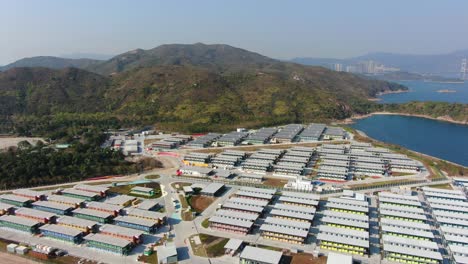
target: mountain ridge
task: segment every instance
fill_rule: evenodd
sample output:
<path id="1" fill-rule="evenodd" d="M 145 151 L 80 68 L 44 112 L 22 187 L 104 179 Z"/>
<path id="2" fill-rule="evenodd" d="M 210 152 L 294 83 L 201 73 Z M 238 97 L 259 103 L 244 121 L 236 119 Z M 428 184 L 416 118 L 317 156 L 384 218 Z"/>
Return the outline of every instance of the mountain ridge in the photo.
<path id="1" fill-rule="evenodd" d="M 226 45 L 207 45 L 199 43 L 191 45 L 182 44 L 161 46 L 148 50 L 134 50 L 116 56 L 108 61 L 92 65 L 93 73 L 87 69 L 70 68 L 60 69 L 34 68 L 14 68 L 0 73 L 0 100 L 6 103 L 0 105 L 0 115 L 22 131 L 36 131 L 44 128 L 43 122 L 49 123 L 58 118 L 63 121 L 64 116 L 80 120 L 70 120 L 70 125 L 96 121 L 97 116 L 107 118 L 104 122 L 133 125 L 154 124 L 173 130 L 190 131 L 226 130 L 238 125 L 259 126 L 292 122 L 326 121 L 346 118 L 356 113 L 366 113 L 374 104 L 366 99 L 384 91 L 407 89 L 403 86 L 383 81 L 371 80 L 352 74 L 332 71 L 324 68 L 279 61 L 256 53 Z"/>

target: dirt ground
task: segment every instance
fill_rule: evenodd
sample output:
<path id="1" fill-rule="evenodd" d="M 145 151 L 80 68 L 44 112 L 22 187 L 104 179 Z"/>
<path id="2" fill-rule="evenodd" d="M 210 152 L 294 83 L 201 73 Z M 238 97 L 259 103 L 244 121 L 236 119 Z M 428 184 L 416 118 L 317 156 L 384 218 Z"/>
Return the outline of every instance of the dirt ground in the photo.
<path id="1" fill-rule="evenodd" d="M 18 143 L 22 141 L 26 140 L 32 144 L 34 145 L 40 140 L 44 140 L 40 138 L 16 137 L 0 137 L 0 150 L 3 149 L 5 149 L 13 146 L 17 146 Z"/>
<path id="2" fill-rule="evenodd" d="M 214 202 L 215 198 L 211 197 L 196 195 L 191 198 L 191 202 L 193 209 L 197 212 L 202 212 L 209 206 Z"/>
<path id="3" fill-rule="evenodd" d="M 0 257 L 1 261 L 0 262 L 3 264 L 32 264 L 41 263 L 23 257 L 8 253 L 2 252 L 0 252 Z"/>
<path id="4" fill-rule="evenodd" d="M 293 254 L 291 263 L 289 264 L 326 264 L 327 260 L 327 257 L 323 256 L 316 258 L 311 255 L 312 254 L 303 253 L 299 253 L 297 254 Z"/>
<path id="5" fill-rule="evenodd" d="M 278 187 L 284 187 L 285 184 L 287 184 L 288 180 L 284 179 L 272 178 L 266 178 L 264 182 L 262 184 L 267 186 Z"/>

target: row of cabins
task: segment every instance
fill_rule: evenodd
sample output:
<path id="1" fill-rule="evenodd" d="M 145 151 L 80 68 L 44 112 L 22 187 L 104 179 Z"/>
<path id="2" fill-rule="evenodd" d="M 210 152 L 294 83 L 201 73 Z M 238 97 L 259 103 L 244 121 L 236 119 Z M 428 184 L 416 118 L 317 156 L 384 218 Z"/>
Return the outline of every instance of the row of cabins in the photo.
<path id="1" fill-rule="evenodd" d="M 273 165 L 273 169 L 275 174 L 282 175 L 286 175 L 299 176 L 305 174 L 306 168 L 310 166 L 311 160 L 315 152 L 315 148 L 301 147 L 295 147 L 290 149 L 277 161 L 276 165 Z"/>
<path id="2" fill-rule="evenodd" d="M 302 132 L 304 128 L 304 126 L 300 124 L 289 124 L 280 129 L 278 133 L 274 136 L 274 141 L 277 143 L 289 143 L 298 141 L 298 134 Z"/>
<path id="3" fill-rule="evenodd" d="M 150 233 L 155 231 L 158 226 L 164 224 L 165 218 L 162 214 L 154 212 L 137 209 L 132 209 L 128 210 L 126 215 L 116 217 L 114 220 L 115 225 L 108 224 L 104 219 L 111 219 L 111 213 L 89 209 L 77 209 L 74 213 L 74 217 L 68 216 L 62 216 L 58 217 L 53 214 L 27 208 L 20 208 L 16 210 L 15 215 L 6 215 L 0 216 L 0 226 L 6 227 L 21 231 L 32 233 L 40 233 L 45 236 L 69 242 L 78 244 L 84 241 L 90 246 L 125 255 L 129 253 L 134 246 L 142 241 L 143 233 L 147 232 Z"/>
<path id="4" fill-rule="evenodd" d="M 249 172 L 264 173 L 272 170 L 273 166 L 285 152 L 285 150 L 275 149 L 260 149 L 248 157 L 241 165 L 243 171 Z"/>
<path id="5" fill-rule="evenodd" d="M 318 205 L 319 196 L 308 193 L 300 193 L 287 191 L 283 191 L 262 225 L 261 225 L 260 230 L 262 238 L 277 241 L 295 244 L 302 244 L 306 242 L 315 214 L 316 208 Z"/>
<path id="6" fill-rule="evenodd" d="M 249 134 L 246 132 L 239 132 L 235 131 L 224 135 L 217 139 L 216 142 L 217 146 L 222 146 L 220 147 L 229 146 L 235 146 L 240 144 Z"/>
<path id="7" fill-rule="evenodd" d="M 266 144 L 270 142 L 274 135 L 278 132 L 278 128 L 262 128 L 252 133 L 245 138 L 244 143 L 246 143 L 250 145 L 262 144 Z"/>
<path id="8" fill-rule="evenodd" d="M 446 190 L 427 187 L 423 187 L 422 191 L 426 200 L 430 207 L 432 216 L 435 220 L 438 227 L 443 238 L 443 244 L 450 255 L 454 263 L 468 263 L 468 203 L 464 191 L 460 190 Z"/>
<path id="9" fill-rule="evenodd" d="M 387 192 L 380 192 L 378 196 L 379 213 L 380 217 L 382 242 L 383 246 L 383 258 L 390 261 L 408 263 L 441 263 L 442 257 L 434 235 L 432 231 L 431 223 L 427 216 L 422 203 L 417 196 L 398 194 Z"/>
<path id="10" fill-rule="evenodd" d="M 156 142 L 152 143 L 152 149 L 174 149 L 186 144 L 192 140 L 192 136 L 186 135 L 175 135 Z"/>
<path id="11" fill-rule="evenodd" d="M 312 123 L 307 126 L 298 136 L 300 142 L 312 142 L 321 140 L 323 134 L 326 128 L 326 124 L 316 124 Z"/>
<path id="12" fill-rule="evenodd" d="M 271 189 L 266 189 L 247 187 L 243 187 L 234 194 L 231 198 L 224 202 L 220 209 L 208 220 L 211 228 L 227 232 L 242 234 L 246 234 L 250 233 L 257 219 L 264 214 L 266 206 L 270 203 L 276 191 Z"/>
<path id="13" fill-rule="evenodd" d="M 216 140 L 222 136 L 222 134 L 216 133 L 208 133 L 208 134 L 195 138 L 195 139 L 187 144 L 188 147 L 195 148 L 205 148 L 211 146 Z"/>
<path id="14" fill-rule="evenodd" d="M 322 217 L 320 220 L 319 232 L 317 236 L 318 244 L 321 249 L 336 251 L 349 254 L 362 256 L 369 254 L 369 201 L 346 197 L 329 198 L 325 205 L 325 209 L 322 213 Z"/>

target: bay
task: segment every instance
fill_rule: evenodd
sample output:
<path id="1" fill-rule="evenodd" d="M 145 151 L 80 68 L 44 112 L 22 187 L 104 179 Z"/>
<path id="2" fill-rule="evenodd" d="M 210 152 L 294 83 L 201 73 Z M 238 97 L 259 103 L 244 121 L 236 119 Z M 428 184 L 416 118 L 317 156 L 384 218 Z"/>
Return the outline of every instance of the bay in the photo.
<path id="1" fill-rule="evenodd" d="M 418 81 L 399 81 L 397 82 L 408 87 L 409 91 L 408 92 L 391 94 L 385 94 L 378 97 L 381 99 L 380 103 L 404 103 L 412 101 L 432 101 L 439 102 L 462 103 L 468 104 L 468 81 L 464 83 L 442 83 Z M 453 91 L 455 92 L 437 92 L 441 90 L 446 90 Z"/>
<path id="2" fill-rule="evenodd" d="M 423 118 L 407 116 L 393 115 L 374 115 L 367 118 L 356 120 L 352 127 L 363 132 L 372 138 L 388 143 L 396 144 L 412 150 L 436 157 L 463 165 L 468 167 L 468 126 Z"/>

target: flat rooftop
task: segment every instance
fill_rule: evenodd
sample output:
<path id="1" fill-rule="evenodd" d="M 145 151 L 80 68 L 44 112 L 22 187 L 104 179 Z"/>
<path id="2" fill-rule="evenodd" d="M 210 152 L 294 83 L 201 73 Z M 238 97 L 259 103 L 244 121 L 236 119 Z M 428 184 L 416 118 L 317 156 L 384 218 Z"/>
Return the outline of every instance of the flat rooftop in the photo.
<path id="1" fill-rule="evenodd" d="M 55 214 L 38 210 L 22 207 L 15 210 L 15 214 L 19 214 L 26 215 L 39 218 L 49 219 L 55 216 Z"/>
<path id="2" fill-rule="evenodd" d="M 229 210 L 220 209 L 216 211 L 214 215 L 219 216 L 237 219 L 243 219 L 251 221 L 255 221 L 258 217 L 258 215 L 250 213 L 238 212 L 230 210 Z"/>
<path id="3" fill-rule="evenodd" d="M 61 224 L 78 226 L 82 228 L 90 228 L 98 224 L 98 222 L 93 221 L 85 219 L 78 218 L 76 217 L 66 216 L 62 216 L 57 219 L 57 224 Z"/>
<path id="4" fill-rule="evenodd" d="M 3 221 L 18 224 L 30 227 L 36 226 L 36 225 L 40 224 L 40 222 L 35 220 L 30 219 L 12 215 L 2 215 L 4 216 L 0 216 L 0 221 Z"/>
<path id="5" fill-rule="evenodd" d="M 242 259 L 246 259 L 256 261 L 263 263 L 273 264 L 277 264 L 281 261 L 282 253 L 280 252 L 266 249 L 249 246 L 246 246 L 240 255 L 241 260 Z"/>
<path id="6" fill-rule="evenodd" d="M 237 210 L 253 212 L 258 213 L 262 213 L 264 209 L 264 207 L 246 204 L 233 203 L 228 201 L 229 202 L 225 202 L 222 206 L 222 208 L 232 209 Z"/>
<path id="7" fill-rule="evenodd" d="M 201 192 L 204 193 L 214 194 L 223 188 L 226 185 L 219 183 L 210 183 L 204 188 L 203 188 Z"/>
<path id="8" fill-rule="evenodd" d="M 100 211 L 86 208 L 80 208 L 73 210 L 73 214 L 79 214 L 92 216 L 100 218 L 109 218 L 113 216 L 113 215 L 107 212 Z"/>
<path id="9" fill-rule="evenodd" d="M 156 225 L 157 224 L 156 221 L 138 217 L 130 216 L 119 216 L 115 218 L 114 221 L 120 221 L 122 222 L 131 223 L 146 227 L 152 227 Z"/>
<path id="10" fill-rule="evenodd" d="M 409 238 L 395 236 L 383 234 L 382 236 L 382 240 L 384 244 L 388 243 L 389 244 L 394 243 L 392 244 L 400 245 L 404 245 L 413 247 L 422 248 L 429 250 L 437 250 L 439 249 L 437 243 L 430 241 L 421 240 Z"/>
<path id="11" fill-rule="evenodd" d="M 16 189 L 18 190 L 14 190 L 12 193 L 16 195 L 22 195 L 36 197 L 44 196 L 46 194 L 43 192 L 27 189 Z"/>
<path id="12" fill-rule="evenodd" d="M 243 241 L 239 239 L 231 238 L 226 244 L 224 247 L 224 249 L 237 250 L 242 245 Z"/>
<path id="13" fill-rule="evenodd" d="M 208 219 L 211 222 L 229 225 L 242 227 L 245 228 L 250 228 L 253 226 L 254 222 L 248 220 L 244 220 L 231 218 L 215 215 Z"/>
<path id="14" fill-rule="evenodd" d="M 288 235 L 296 237 L 306 238 L 308 236 L 309 232 L 308 230 L 298 229 L 286 226 L 279 226 L 265 223 L 261 225 L 260 230 L 263 231 L 276 233 Z"/>
<path id="15" fill-rule="evenodd" d="M 428 219 L 427 218 L 425 214 L 411 213 L 409 212 L 397 211 L 385 209 L 379 209 L 380 215 L 384 215 L 398 217 L 412 219 L 420 220 L 424 221 Z"/>
<path id="16" fill-rule="evenodd" d="M 127 195 L 117 195 L 117 196 L 106 199 L 105 203 L 110 204 L 118 205 L 122 205 L 128 203 L 129 203 L 137 199 L 136 197 Z"/>
<path id="17" fill-rule="evenodd" d="M 119 211 L 123 209 L 125 207 L 118 205 L 116 205 L 102 202 L 98 202 L 92 201 L 94 202 L 88 202 L 86 205 L 87 208 L 95 210 L 115 211 Z"/>
<path id="18" fill-rule="evenodd" d="M 145 233 L 140 230 L 138 230 L 125 227 L 118 226 L 116 225 L 106 224 L 102 226 L 98 229 L 102 232 L 106 232 L 116 234 L 120 234 L 120 235 L 136 237 L 137 238 L 144 234 Z"/>
<path id="19" fill-rule="evenodd" d="M 24 203 L 29 201 L 33 201 L 29 198 L 12 194 L 5 194 L 0 196 L 0 199 L 3 199 L 18 202 Z"/>
<path id="20" fill-rule="evenodd" d="M 365 248 L 369 248 L 369 241 L 367 240 L 356 238 L 349 237 L 345 237 L 338 235 L 324 233 L 320 233 L 317 235 L 317 239 L 320 240 L 330 241 L 331 242 L 343 244 L 356 246 Z"/>
<path id="21" fill-rule="evenodd" d="M 420 257 L 433 259 L 438 260 L 442 260 L 442 256 L 439 252 L 435 251 L 424 250 L 412 248 L 405 247 L 396 245 L 392 245 L 384 242 L 383 245 L 383 249 L 384 251 L 407 255 Z"/>
<path id="22" fill-rule="evenodd" d="M 150 210 L 150 209 L 155 207 L 159 205 L 159 202 L 156 200 L 152 200 L 146 199 L 142 201 L 142 202 L 138 204 L 138 209 L 145 210 Z"/>
<path id="23" fill-rule="evenodd" d="M 60 225 L 51 224 L 47 224 L 42 226 L 39 228 L 41 231 L 46 231 L 58 233 L 73 237 L 79 236 L 79 235 L 83 233 L 83 232 L 77 229 L 64 226 Z"/>
<path id="24" fill-rule="evenodd" d="M 264 222 L 265 223 L 277 226 L 282 226 L 291 227 L 297 229 L 309 230 L 311 228 L 311 224 L 310 222 L 298 221 L 293 221 L 280 218 L 270 217 L 270 216 L 266 218 Z"/>
<path id="25" fill-rule="evenodd" d="M 287 211 L 278 209 L 272 209 L 270 212 L 271 215 L 285 217 L 297 219 L 312 221 L 314 217 L 314 214 L 308 214 L 304 213 Z"/>
<path id="26" fill-rule="evenodd" d="M 47 198 L 48 201 L 63 203 L 78 204 L 84 203 L 85 201 L 85 199 L 83 199 L 71 197 L 60 195 L 49 195 Z"/>
<path id="27" fill-rule="evenodd" d="M 411 229 L 418 230 L 425 230 L 429 231 L 431 230 L 431 226 L 430 225 L 425 223 L 413 222 L 402 220 L 393 219 L 387 218 L 381 218 L 380 221 L 381 225 L 397 226 Z"/>
<path id="28" fill-rule="evenodd" d="M 276 193 L 276 189 L 269 189 L 249 187 L 244 187 L 240 188 L 240 190 L 248 192 L 252 192 L 261 193 L 270 194 L 272 195 Z"/>
<path id="29" fill-rule="evenodd" d="M 74 195 L 91 198 L 94 197 L 98 196 L 98 194 L 94 192 L 91 192 L 77 189 L 71 188 L 67 188 L 62 191 L 63 194 L 69 194 Z"/>
<path id="30" fill-rule="evenodd" d="M 382 225 L 381 229 L 386 232 L 414 236 L 422 237 L 432 239 L 435 237 L 431 231 L 419 230 L 409 228 L 397 227 L 399 226 Z"/>
<path id="31" fill-rule="evenodd" d="M 282 196 L 289 197 L 299 198 L 304 199 L 316 200 L 320 200 L 320 195 L 313 194 L 309 193 L 305 193 L 288 191 L 282 191 Z"/>
<path id="32" fill-rule="evenodd" d="M 366 201 L 353 199 L 343 198 L 330 197 L 328 200 L 328 202 L 332 202 L 336 203 L 347 204 L 355 206 L 364 207 L 368 207 L 369 205 L 370 204 Z"/>
<path id="33" fill-rule="evenodd" d="M 409 200 L 405 200 L 391 197 L 379 197 L 379 201 L 385 203 L 391 203 L 405 205 L 413 206 L 417 207 L 421 207 L 422 205 L 420 201 Z"/>
<path id="34" fill-rule="evenodd" d="M 138 217 L 151 219 L 158 220 L 163 219 L 165 218 L 165 214 L 160 212 L 150 211 L 144 210 L 137 208 L 128 208 L 126 211 L 127 215 Z"/>
<path id="35" fill-rule="evenodd" d="M 80 184 L 73 187 L 76 189 L 79 189 L 88 191 L 93 192 L 99 193 L 103 192 L 107 192 L 109 188 L 97 185 Z"/>
<path id="36" fill-rule="evenodd" d="M 149 188 L 145 187 L 136 186 L 132 188 L 131 191 L 134 192 L 132 191 L 140 192 L 144 192 L 148 193 L 152 191 L 154 191 L 154 189 L 153 188 Z"/>
<path id="37" fill-rule="evenodd" d="M 300 198 L 283 196 L 280 196 L 278 200 L 278 201 L 283 202 L 291 203 L 302 204 L 312 206 L 317 206 L 319 202 L 317 200 L 313 200 Z"/>
<path id="38" fill-rule="evenodd" d="M 324 225 L 320 225 L 319 227 L 319 231 L 322 232 L 340 235 L 341 236 L 346 236 L 360 239 L 367 240 L 369 239 L 369 235 L 368 231 L 363 231 L 348 229 Z"/>
<path id="39" fill-rule="evenodd" d="M 237 197 L 233 197 L 226 201 L 240 204 L 244 204 L 256 206 L 263 207 L 267 206 L 269 202 L 264 200 L 249 199 L 245 198 Z"/>
<path id="40" fill-rule="evenodd" d="M 235 194 L 239 196 L 243 196 L 256 198 L 270 200 L 272 199 L 273 195 L 269 194 L 253 192 L 243 191 L 244 190 L 240 190 L 235 193 Z"/>
<path id="41" fill-rule="evenodd" d="M 33 206 L 37 206 L 50 208 L 64 211 L 72 209 L 74 209 L 74 207 L 66 204 L 56 203 L 57 202 L 43 201 L 38 201 L 33 203 Z"/>

